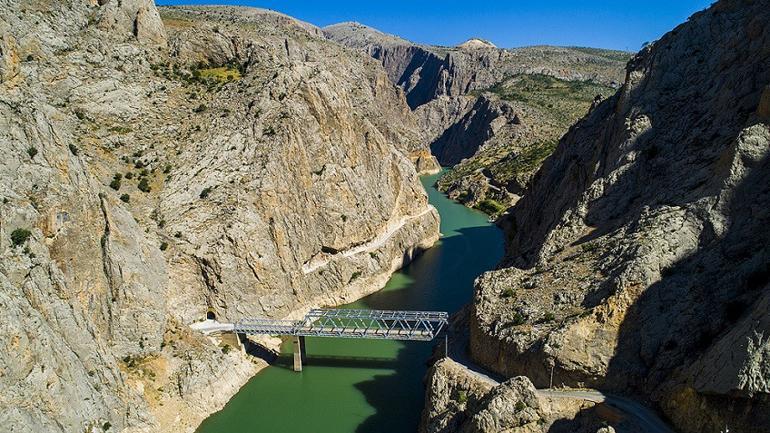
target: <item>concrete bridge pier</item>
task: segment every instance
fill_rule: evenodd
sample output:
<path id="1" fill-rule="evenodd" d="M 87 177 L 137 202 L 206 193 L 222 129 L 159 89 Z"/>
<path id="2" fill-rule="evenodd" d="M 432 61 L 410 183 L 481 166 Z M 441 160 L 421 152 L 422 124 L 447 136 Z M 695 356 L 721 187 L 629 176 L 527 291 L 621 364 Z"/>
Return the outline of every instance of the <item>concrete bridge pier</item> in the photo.
<path id="1" fill-rule="evenodd" d="M 303 364 L 306 360 L 305 337 L 303 336 L 293 336 L 292 341 L 293 348 L 294 372 L 301 372 Z"/>
<path id="2" fill-rule="evenodd" d="M 245 338 L 245 336 L 237 333 L 226 333 L 221 335 L 221 340 L 224 345 L 228 345 L 232 348 L 240 351 L 245 352 L 245 349 L 242 338 Z"/>

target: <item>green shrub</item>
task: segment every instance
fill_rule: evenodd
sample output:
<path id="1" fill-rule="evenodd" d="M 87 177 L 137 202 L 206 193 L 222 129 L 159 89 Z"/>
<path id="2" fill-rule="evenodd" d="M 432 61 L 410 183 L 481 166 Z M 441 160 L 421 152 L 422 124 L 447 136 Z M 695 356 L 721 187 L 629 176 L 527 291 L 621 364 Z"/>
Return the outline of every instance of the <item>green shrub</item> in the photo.
<path id="1" fill-rule="evenodd" d="M 210 187 L 205 187 L 201 192 L 199 196 L 202 199 L 204 199 L 208 197 L 212 190 L 212 188 Z"/>
<path id="2" fill-rule="evenodd" d="M 510 298 L 514 296 L 515 294 L 515 290 L 511 287 L 507 287 L 509 288 L 504 289 L 501 296 L 504 298 Z"/>
<path id="3" fill-rule="evenodd" d="M 180 232 L 176 232 L 174 235 L 175 238 L 180 238 L 182 237 L 182 233 Z"/>
<path id="4" fill-rule="evenodd" d="M 38 151 L 35 147 L 29 147 L 27 150 L 27 152 L 30 158 L 34 158 L 37 155 Z"/>
<path id="5" fill-rule="evenodd" d="M 206 111 L 207 110 L 207 106 L 204 104 L 200 104 L 199 106 L 192 110 L 196 113 L 201 113 Z"/>
<path id="6" fill-rule="evenodd" d="M 11 239 L 13 247 L 17 247 L 27 242 L 31 235 L 31 231 L 24 229 L 19 228 L 14 230 L 11 234 Z"/>
<path id="7" fill-rule="evenodd" d="M 112 424 L 108 421 L 102 425 L 102 430 L 106 432 L 107 431 L 111 428 Z"/>
<path id="8" fill-rule="evenodd" d="M 129 171 L 129 172 L 126 173 L 124 177 L 129 180 L 133 178 L 134 177 L 133 173 Z"/>
<path id="9" fill-rule="evenodd" d="M 226 344 L 221 348 L 221 352 L 224 354 L 228 354 L 231 351 L 232 347 L 230 345 Z"/>
<path id="10" fill-rule="evenodd" d="M 518 412 L 523 410 L 526 408 L 526 404 L 521 401 L 517 401 L 515 405 L 515 410 Z"/>
<path id="11" fill-rule="evenodd" d="M 489 215 L 496 215 L 506 210 L 506 206 L 493 199 L 486 199 L 481 202 L 475 206 L 479 210 Z"/>
<path id="12" fill-rule="evenodd" d="M 139 182 L 137 188 L 141 191 L 148 193 L 152 190 L 147 179 L 146 178 L 142 178 Z"/>
<path id="13" fill-rule="evenodd" d="M 551 322 L 555 320 L 555 316 L 553 313 L 549 312 L 545 314 L 543 320 L 545 322 Z"/>
<path id="14" fill-rule="evenodd" d="M 513 326 L 517 326 L 522 325 L 526 323 L 526 319 L 525 318 L 521 313 L 518 312 L 514 313 L 514 314 L 511 322 Z"/>
<path id="15" fill-rule="evenodd" d="M 164 168 L 163 172 L 164 174 L 168 174 L 170 173 L 172 169 L 172 165 L 171 164 L 167 164 Z"/>
<path id="16" fill-rule="evenodd" d="M 110 184 L 109 185 L 112 189 L 118 191 L 121 187 L 121 182 L 122 176 L 120 173 L 116 173 L 113 178 Z"/>
<path id="17" fill-rule="evenodd" d="M 463 404 L 467 402 L 468 400 L 468 396 L 466 391 L 464 390 L 460 390 L 458 393 L 458 397 L 457 399 L 458 403 Z"/>
<path id="18" fill-rule="evenodd" d="M 166 242 L 162 242 L 159 247 L 160 250 L 163 251 L 167 250 L 168 246 L 168 243 Z"/>
<path id="19" fill-rule="evenodd" d="M 79 149 L 73 144 L 69 144 L 69 149 L 71 153 L 75 156 L 78 156 L 79 152 Z"/>
<path id="20" fill-rule="evenodd" d="M 123 194 L 120 196 L 120 200 L 126 203 L 129 203 L 130 201 L 130 195 L 128 194 Z"/>

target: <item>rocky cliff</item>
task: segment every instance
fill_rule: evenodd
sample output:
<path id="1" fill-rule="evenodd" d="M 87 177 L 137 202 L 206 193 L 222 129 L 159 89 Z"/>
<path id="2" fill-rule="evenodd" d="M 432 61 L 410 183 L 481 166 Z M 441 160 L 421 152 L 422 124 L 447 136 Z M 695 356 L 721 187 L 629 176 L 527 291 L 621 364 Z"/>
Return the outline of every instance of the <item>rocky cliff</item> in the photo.
<path id="1" fill-rule="evenodd" d="M 443 359 L 435 364 L 430 370 L 427 377 L 426 405 L 419 429 L 419 433 L 447 433 L 451 432 L 480 433 L 608 433 L 612 427 L 601 429 L 611 421 L 625 432 L 642 433 L 646 430 L 637 420 L 625 417 L 621 413 L 605 404 L 567 397 L 557 397 L 538 392 L 528 378 L 522 376 L 514 377 L 501 383 L 473 371 L 450 359 Z"/>
<path id="2" fill-rule="evenodd" d="M 220 407 L 260 367 L 236 351 L 194 333 L 186 326 L 212 311 L 221 318 L 235 319 L 244 315 L 290 316 L 310 307 L 347 301 L 379 288 L 396 268 L 438 239 L 438 215 L 428 203 L 411 160 L 424 140 L 402 91 L 391 84 L 380 65 L 363 54 L 355 55 L 326 40 L 317 28 L 276 13 L 244 8 L 169 8 L 160 15 L 150 0 L 69 1 L 36 3 L 6 0 L 0 6 L 0 147 L 4 156 L 0 164 L 0 302 L 6 315 L 0 326 L 0 387 L 0 423 L 17 432 L 192 431 L 204 416 Z"/>
<path id="3" fill-rule="evenodd" d="M 341 44 L 367 53 L 382 63 L 392 81 L 404 89 L 408 102 L 425 125 L 431 149 L 441 165 L 455 167 L 439 183 L 439 189 L 468 205 L 497 216 L 518 199 L 537 168 L 569 126 L 585 114 L 597 95 L 611 95 L 622 80 L 624 66 L 631 53 L 594 49 L 539 46 L 513 49 L 500 49 L 486 41 L 472 39 L 456 47 L 443 47 L 419 45 L 356 23 L 342 23 L 324 28 L 327 37 Z"/>
<path id="4" fill-rule="evenodd" d="M 770 181 L 770 12 L 765 1 L 723 0 L 693 17 L 638 54 L 629 64 L 625 83 L 618 93 L 599 104 L 566 134 L 504 223 L 509 236 L 508 257 L 502 269 L 485 274 L 477 283 L 471 327 L 471 350 L 474 360 L 506 376 L 527 375 L 538 388 L 548 386 L 550 371 L 555 385 L 595 387 L 633 395 L 657 407 L 682 432 L 720 432 L 727 424 L 731 431 L 751 432 L 770 431 L 770 374 L 767 313 L 770 300 L 769 234 Z"/>

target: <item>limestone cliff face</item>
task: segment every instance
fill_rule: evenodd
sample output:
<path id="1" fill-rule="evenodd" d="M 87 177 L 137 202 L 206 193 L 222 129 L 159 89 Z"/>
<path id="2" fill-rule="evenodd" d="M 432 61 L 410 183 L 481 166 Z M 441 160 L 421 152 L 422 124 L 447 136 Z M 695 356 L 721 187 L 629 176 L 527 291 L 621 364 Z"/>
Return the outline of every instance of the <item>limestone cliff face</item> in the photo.
<path id="1" fill-rule="evenodd" d="M 634 394 L 655 404 L 684 432 L 719 432 L 726 424 L 736 431 L 764 431 L 770 429 L 766 321 L 769 289 L 768 252 L 770 118 L 765 107 L 770 79 L 770 12 L 763 2 L 729 0 L 716 3 L 638 54 L 629 65 L 626 82 L 617 94 L 597 106 L 587 117 L 570 129 L 505 222 L 509 236 L 508 257 L 505 268 L 485 274 L 478 282 L 471 328 L 473 358 L 504 375 L 527 375 L 538 387 L 547 386 L 552 366 L 556 385 L 599 387 Z"/>
<path id="2" fill-rule="evenodd" d="M 313 306 L 336 304 L 378 289 L 392 271 L 438 238 L 438 215 L 428 204 L 411 159 L 422 138 L 402 91 L 392 85 L 379 65 L 363 54 L 356 56 L 327 41 L 316 28 L 275 13 L 243 8 L 165 10 L 163 22 L 152 1 L 61 1 L 37 5 L 13 0 L 0 3 L 0 206 L 0 303 L 6 316 L 0 325 L 0 389 L 0 423 L 20 432 L 145 431 L 192 431 L 204 416 L 220 407 L 261 365 L 188 330 L 211 307 L 220 317 L 235 319 L 244 315 L 290 316 Z"/>

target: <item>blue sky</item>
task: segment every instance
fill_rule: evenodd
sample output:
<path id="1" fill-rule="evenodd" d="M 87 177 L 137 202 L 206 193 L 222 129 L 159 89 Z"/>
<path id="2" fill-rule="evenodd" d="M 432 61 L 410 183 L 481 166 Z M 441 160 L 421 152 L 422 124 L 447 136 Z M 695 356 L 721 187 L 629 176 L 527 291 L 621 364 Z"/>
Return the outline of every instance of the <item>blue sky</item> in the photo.
<path id="1" fill-rule="evenodd" d="M 233 4 L 273 9 L 320 26 L 346 21 L 357 21 L 420 43 L 443 45 L 456 45 L 471 37 L 479 37 L 490 40 L 501 48 L 542 44 L 587 46 L 637 51 L 644 42 L 654 40 L 685 20 L 693 13 L 709 6 L 712 0 L 648 0 L 643 2 L 614 0 L 514 0 L 507 1 L 438 0 L 315 0 L 156 0 L 159 5 L 180 4 Z"/>

